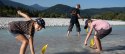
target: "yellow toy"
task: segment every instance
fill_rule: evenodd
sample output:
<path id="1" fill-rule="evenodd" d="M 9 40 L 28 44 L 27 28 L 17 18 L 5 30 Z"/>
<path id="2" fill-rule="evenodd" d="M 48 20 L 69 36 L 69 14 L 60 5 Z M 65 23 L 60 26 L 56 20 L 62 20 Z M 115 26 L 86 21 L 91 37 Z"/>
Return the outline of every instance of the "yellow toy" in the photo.
<path id="1" fill-rule="evenodd" d="M 88 27 L 86 30 L 86 33 L 88 33 Z"/>
<path id="2" fill-rule="evenodd" d="M 90 47 L 92 47 L 93 49 L 94 45 L 94 39 L 93 37 L 90 41 Z"/>
<path id="3" fill-rule="evenodd" d="M 41 52 L 42 50 L 41 54 L 45 54 L 45 52 L 48 46 L 48 44 L 47 44 L 43 46 Z"/>

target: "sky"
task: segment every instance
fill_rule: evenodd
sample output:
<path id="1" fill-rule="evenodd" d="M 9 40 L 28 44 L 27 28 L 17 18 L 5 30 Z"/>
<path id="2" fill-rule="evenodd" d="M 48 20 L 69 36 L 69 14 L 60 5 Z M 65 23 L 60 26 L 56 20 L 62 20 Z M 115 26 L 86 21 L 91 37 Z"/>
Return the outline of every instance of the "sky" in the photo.
<path id="1" fill-rule="evenodd" d="M 73 7 L 77 6 L 76 5 L 76 4 L 80 4 L 81 5 L 81 9 L 85 9 L 94 8 L 99 8 L 112 7 L 125 7 L 125 0 L 11 0 L 17 2 L 27 5 L 29 5 L 38 4 L 44 7 L 49 7 L 53 6 L 57 4 L 62 4 L 67 5 Z"/>

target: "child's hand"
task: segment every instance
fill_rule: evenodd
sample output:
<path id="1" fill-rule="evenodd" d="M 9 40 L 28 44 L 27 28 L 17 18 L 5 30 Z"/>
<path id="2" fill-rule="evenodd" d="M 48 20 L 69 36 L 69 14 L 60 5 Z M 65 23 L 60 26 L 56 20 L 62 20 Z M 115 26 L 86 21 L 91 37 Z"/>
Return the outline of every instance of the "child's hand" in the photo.
<path id="1" fill-rule="evenodd" d="M 84 46 L 87 46 L 87 41 L 84 41 Z"/>
<path id="2" fill-rule="evenodd" d="M 19 9 L 17 12 L 18 14 L 22 13 Z"/>

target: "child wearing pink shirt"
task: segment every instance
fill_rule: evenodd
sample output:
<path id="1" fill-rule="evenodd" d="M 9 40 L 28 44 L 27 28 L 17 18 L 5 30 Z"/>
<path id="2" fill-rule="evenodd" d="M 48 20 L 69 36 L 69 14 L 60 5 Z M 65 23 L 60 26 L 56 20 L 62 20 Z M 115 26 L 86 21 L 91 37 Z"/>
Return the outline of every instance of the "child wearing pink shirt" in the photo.
<path id="1" fill-rule="evenodd" d="M 106 36 L 111 33 L 112 29 L 111 25 L 107 22 L 103 20 L 93 20 L 89 19 L 85 21 L 85 25 L 84 29 L 87 29 L 89 26 L 90 30 L 87 35 L 85 39 L 84 44 L 86 47 L 87 43 L 87 42 L 93 30 L 95 31 L 94 38 L 94 47 L 96 50 L 96 52 L 101 52 L 102 50 L 101 42 L 100 39 L 104 38 Z"/>

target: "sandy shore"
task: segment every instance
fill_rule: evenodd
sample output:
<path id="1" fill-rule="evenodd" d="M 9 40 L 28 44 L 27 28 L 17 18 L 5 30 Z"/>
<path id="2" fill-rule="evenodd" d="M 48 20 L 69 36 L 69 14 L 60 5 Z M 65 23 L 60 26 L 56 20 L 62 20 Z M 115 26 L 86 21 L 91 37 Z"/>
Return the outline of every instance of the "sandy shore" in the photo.
<path id="1" fill-rule="evenodd" d="M 46 26 L 68 26 L 70 21 L 70 19 L 58 18 L 59 19 L 55 18 L 42 18 L 45 20 L 46 24 Z M 5 17 L 0 17 L 0 28 L 6 28 L 7 27 L 9 22 L 13 21 L 17 21 L 26 20 L 23 18 L 15 18 L 7 17 L 9 18 Z M 125 21 L 115 21 L 105 20 L 107 21 L 112 25 L 125 25 Z M 86 19 L 84 21 L 81 19 L 79 19 L 80 25 L 84 25 L 84 23 Z M 35 19 L 34 17 L 33 19 Z"/>

